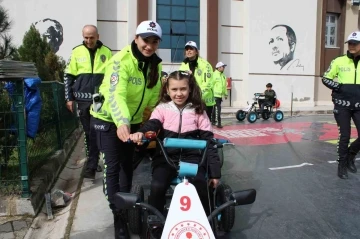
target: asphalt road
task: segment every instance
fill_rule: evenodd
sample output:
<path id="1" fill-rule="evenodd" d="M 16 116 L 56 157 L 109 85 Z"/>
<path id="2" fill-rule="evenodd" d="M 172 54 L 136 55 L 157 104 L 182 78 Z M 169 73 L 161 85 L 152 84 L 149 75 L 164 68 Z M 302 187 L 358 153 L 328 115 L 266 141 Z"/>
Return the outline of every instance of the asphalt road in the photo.
<path id="1" fill-rule="evenodd" d="M 236 208 L 236 222 L 232 231 L 223 238 L 318 238 L 360 238 L 360 233 L 358 229 L 360 225 L 360 211 L 359 174 L 349 174 L 349 180 L 339 179 L 336 175 L 337 168 L 336 159 L 336 146 L 332 140 L 337 138 L 337 130 L 332 116 L 315 117 L 305 117 L 289 118 L 279 123 L 272 121 L 265 122 L 260 120 L 254 124 L 233 121 L 227 122 L 227 126 L 216 132 L 224 135 L 229 134 L 228 130 L 238 130 L 239 138 L 234 136 L 233 141 L 248 144 L 244 145 L 228 146 L 225 152 L 226 160 L 223 169 L 223 181 L 227 183 L 235 190 L 253 188 L 257 190 L 257 198 L 254 204 Z M 268 134 L 261 136 L 247 137 L 243 132 L 250 129 L 259 134 Z M 275 136 L 268 132 L 276 132 Z M 353 136 L 357 135 L 354 129 Z M 262 131 L 263 127 L 268 129 Z"/>

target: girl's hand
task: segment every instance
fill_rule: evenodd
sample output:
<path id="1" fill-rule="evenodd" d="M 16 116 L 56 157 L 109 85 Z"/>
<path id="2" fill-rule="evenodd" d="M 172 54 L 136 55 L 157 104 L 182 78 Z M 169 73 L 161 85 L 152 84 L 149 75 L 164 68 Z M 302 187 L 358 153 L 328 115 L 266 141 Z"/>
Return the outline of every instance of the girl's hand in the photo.
<path id="1" fill-rule="evenodd" d="M 129 138 L 130 134 L 130 130 L 128 125 L 122 125 L 117 128 L 117 135 L 120 140 L 124 142 L 126 142 Z"/>
<path id="2" fill-rule="evenodd" d="M 219 179 L 210 179 L 209 182 L 209 184 L 207 185 L 211 186 L 211 184 L 213 188 L 216 188 L 217 187 L 219 183 Z"/>
<path id="3" fill-rule="evenodd" d="M 140 132 L 137 132 L 133 134 L 130 134 L 130 140 L 131 140 L 135 143 L 137 143 L 137 145 L 141 145 L 143 144 L 142 140 L 144 136 L 144 134 Z"/>

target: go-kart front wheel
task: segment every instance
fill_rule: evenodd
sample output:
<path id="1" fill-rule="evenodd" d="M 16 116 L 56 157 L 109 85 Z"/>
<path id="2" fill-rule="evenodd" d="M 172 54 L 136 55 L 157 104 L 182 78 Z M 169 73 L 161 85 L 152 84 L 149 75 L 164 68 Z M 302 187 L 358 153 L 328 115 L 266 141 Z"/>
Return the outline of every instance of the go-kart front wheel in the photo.
<path id="1" fill-rule="evenodd" d="M 243 121 L 246 117 L 246 112 L 242 110 L 238 110 L 236 113 L 236 117 L 238 121 Z"/>
<path id="2" fill-rule="evenodd" d="M 249 123 L 253 123 L 256 122 L 257 118 L 257 113 L 255 112 L 250 112 L 249 114 L 248 112 L 247 119 Z"/>
<path id="3" fill-rule="evenodd" d="M 143 225 L 142 210 L 140 207 L 135 207 L 137 208 L 128 209 L 128 218 L 129 228 L 132 233 L 137 235 L 141 234 L 142 229 Z M 133 185 L 130 192 L 131 193 L 138 195 L 142 203 L 144 200 L 144 190 L 142 186 L 138 185 Z"/>
<path id="4" fill-rule="evenodd" d="M 278 110 L 274 113 L 274 117 L 273 115 L 275 121 L 278 122 L 282 121 L 284 117 L 283 112 L 279 110 Z"/>
<path id="5" fill-rule="evenodd" d="M 219 228 L 221 231 L 228 232 L 233 228 L 235 220 L 235 206 L 230 206 L 226 208 L 217 216 L 217 217 Z M 221 184 L 217 187 L 216 192 L 216 201 L 215 203 L 217 207 L 229 201 L 232 190 L 230 186 L 226 184 Z"/>

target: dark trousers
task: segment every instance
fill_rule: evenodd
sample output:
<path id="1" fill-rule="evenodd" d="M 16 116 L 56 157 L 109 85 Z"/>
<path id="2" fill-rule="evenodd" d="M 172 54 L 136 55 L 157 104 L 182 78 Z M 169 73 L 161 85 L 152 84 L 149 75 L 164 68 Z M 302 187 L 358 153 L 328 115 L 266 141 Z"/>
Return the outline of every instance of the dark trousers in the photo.
<path id="1" fill-rule="evenodd" d="M 161 212 L 163 212 L 166 201 L 165 195 L 167 190 L 170 186 L 172 180 L 176 177 L 177 173 L 172 167 L 165 163 L 163 164 L 158 164 L 153 168 L 151 185 L 150 189 L 150 193 L 148 201 L 150 205 L 154 206 L 156 208 Z M 206 173 L 205 167 L 199 167 L 197 175 L 193 178 L 189 180 L 195 187 L 207 215 L 210 213 L 207 189 L 208 185 L 205 177 Z M 212 190 L 210 190 L 210 196 L 212 199 Z"/>
<path id="2" fill-rule="evenodd" d="M 96 130 L 98 147 L 103 155 L 104 167 L 104 174 L 103 183 L 104 187 L 103 189 L 106 199 L 110 202 L 110 207 L 114 212 L 116 209 L 114 203 L 114 195 L 118 192 L 130 192 L 132 184 L 133 172 L 133 166 L 132 166 L 135 144 L 122 142 L 118 137 L 116 132 L 117 128 L 115 124 L 96 119 L 93 120 L 93 125 Z M 131 125 L 131 132 L 133 133 L 137 131 L 140 125 L 136 124 L 137 125 Z"/>
<path id="3" fill-rule="evenodd" d="M 211 119 L 211 118 L 214 106 L 206 106 L 206 112 L 209 119 L 210 121 Z"/>
<path id="4" fill-rule="evenodd" d="M 221 126 L 221 108 L 222 98 L 215 97 L 215 100 L 216 104 L 214 108 L 212 113 L 212 117 L 211 120 L 213 124 L 216 120 L 219 126 L 220 124 Z"/>
<path id="5" fill-rule="evenodd" d="M 360 138 L 359 140 L 360 133 L 360 110 L 354 110 L 343 108 L 344 107 L 335 106 L 333 111 L 335 119 L 337 123 L 339 131 L 338 146 L 338 160 L 341 161 L 346 160 L 346 158 L 349 153 L 356 154 L 360 151 Z M 349 145 L 351 134 L 351 118 L 354 122 L 358 133 L 358 138 L 353 142 Z"/>
<path id="6" fill-rule="evenodd" d="M 265 110 L 264 109 L 272 105 L 270 101 L 263 101 L 260 106 L 260 111 L 261 113 Z"/>
<path id="7" fill-rule="evenodd" d="M 78 101 L 77 105 L 78 103 L 79 118 L 83 128 L 85 135 L 85 140 L 84 144 L 85 144 L 86 157 L 88 158 L 87 165 L 87 169 L 91 169 L 96 170 L 98 164 L 100 153 L 100 152 L 97 146 L 96 136 L 96 132 L 95 131 L 91 126 L 91 120 L 92 116 L 90 114 L 90 110 L 91 102 L 83 102 L 79 103 Z"/>

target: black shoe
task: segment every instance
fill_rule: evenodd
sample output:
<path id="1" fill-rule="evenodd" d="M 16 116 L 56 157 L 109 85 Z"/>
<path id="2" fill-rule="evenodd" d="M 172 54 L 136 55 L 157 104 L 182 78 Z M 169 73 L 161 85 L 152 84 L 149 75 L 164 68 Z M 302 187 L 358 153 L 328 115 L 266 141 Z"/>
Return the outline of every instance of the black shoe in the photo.
<path id="1" fill-rule="evenodd" d="M 84 178 L 95 179 L 96 170 L 92 169 L 86 169 L 85 173 L 84 174 Z"/>
<path id="2" fill-rule="evenodd" d="M 349 153 L 347 163 L 347 169 L 352 173 L 356 173 L 357 171 L 357 169 L 355 165 L 355 158 L 356 154 Z"/>
<path id="3" fill-rule="evenodd" d="M 98 164 L 96 171 L 97 172 L 102 172 L 103 171 L 101 166 L 99 165 Z"/>
<path id="4" fill-rule="evenodd" d="M 219 125 L 218 123 L 217 128 L 223 128 L 223 127 L 220 123 Z"/>
<path id="5" fill-rule="evenodd" d="M 346 179 L 348 178 L 347 169 L 347 164 L 345 160 L 341 161 L 339 161 L 338 168 L 338 177 L 342 179 Z"/>
<path id="6" fill-rule="evenodd" d="M 124 219 L 120 213 L 114 213 L 114 223 L 115 235 L 115 239 L 130 239 L 130 236 L 128 228 L 126 223 Z"/>

